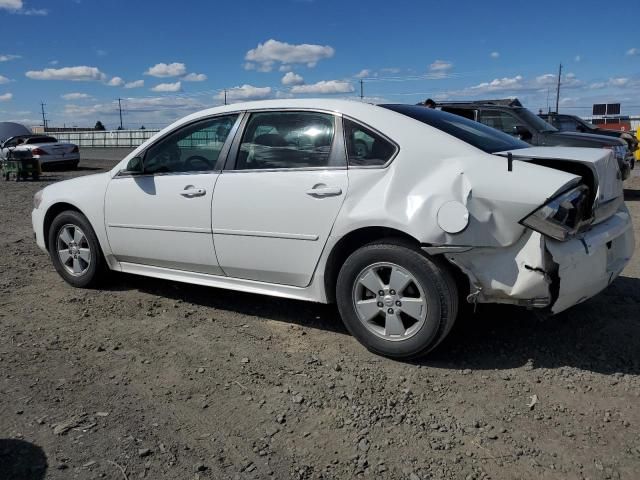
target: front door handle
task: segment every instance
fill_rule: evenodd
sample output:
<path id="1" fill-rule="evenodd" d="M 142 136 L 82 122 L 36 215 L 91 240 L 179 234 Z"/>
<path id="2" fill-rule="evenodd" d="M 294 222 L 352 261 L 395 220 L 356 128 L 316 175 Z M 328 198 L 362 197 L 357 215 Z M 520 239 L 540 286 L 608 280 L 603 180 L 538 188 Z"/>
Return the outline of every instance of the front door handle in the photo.
<path id="1" fill-rule="evenodd" d="M 191 198 L 203 196 L 206 194 L 206 189 L 202 188 L 198 188 L 192 185 L 189 185 L 185 186 L 184 191 L 180 193 L 180 195 L 186 198 Z"/>
<path id="2" fill-rule="evenodd" d="M 342 194 L 342 189 L 339 187 L 330 187 L 323 184 L 317 184 L 311 189 L 306 192 L 307 195 L 318 198 L 329 197 L 334 196 L 338 196 Z"/>

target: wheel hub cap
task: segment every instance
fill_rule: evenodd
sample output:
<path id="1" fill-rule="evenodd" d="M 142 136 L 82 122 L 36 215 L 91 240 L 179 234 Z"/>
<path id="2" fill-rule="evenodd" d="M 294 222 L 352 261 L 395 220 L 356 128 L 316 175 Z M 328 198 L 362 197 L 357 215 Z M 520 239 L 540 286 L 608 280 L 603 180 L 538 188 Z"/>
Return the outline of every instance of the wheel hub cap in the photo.
<path id="1" fill-rule="evenodd" d="M 66 272 L 74 276 L 80 276 L 87 272 L 92 260 L 92 253 L 86 236 L 79 226 L 71 224 L 66 224 L 58 230 L 57 243 L 58 257 L 62 266 Z"/>
<path id="2" fill-rule="evenodd" d="M 426 322 L 427 310 L 427 302 L 423 287 L 419 283 L 416 277 L 407 270 L 393 263 L 381 262 L 369 266 L 362 270 L 357 277 L 353 290 L 353 302 L 358 318 L 371 333 L 390 341 L 399 341 L 409 339 L 418 332 Z"/>

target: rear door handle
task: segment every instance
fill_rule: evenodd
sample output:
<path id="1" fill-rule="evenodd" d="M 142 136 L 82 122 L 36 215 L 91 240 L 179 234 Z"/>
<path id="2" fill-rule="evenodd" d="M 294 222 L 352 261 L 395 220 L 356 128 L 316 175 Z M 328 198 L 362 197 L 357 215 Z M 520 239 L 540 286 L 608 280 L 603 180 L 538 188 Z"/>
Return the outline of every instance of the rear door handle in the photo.
<path id="1" fill-rule="evenodd" d="M 180 195 L 186 198 L 191 198 L 203 196 L 206 194 L 206 189 L 202 188 L 196 188 L 196 187 L 192 185 L 189 185 L 185 186 L 184 191 L 180 193 Z"/>
<path id="2" fill-rule="evenodd" d="M 329 197 L 334 196 L 338 196 L 342 194 L 342 189 L 338 187 L 330 187 L 323 184 L 317 184 L 311 189 L 306 192 L 307 195 L 318 198 Z"/>

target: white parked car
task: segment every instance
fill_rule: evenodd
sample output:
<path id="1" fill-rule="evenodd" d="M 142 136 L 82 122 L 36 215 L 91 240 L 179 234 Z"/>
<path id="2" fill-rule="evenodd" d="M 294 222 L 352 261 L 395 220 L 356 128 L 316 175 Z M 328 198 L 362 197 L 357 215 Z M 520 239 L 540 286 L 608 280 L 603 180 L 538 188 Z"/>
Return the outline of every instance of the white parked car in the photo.
<path id="1" fill-rule="evenodd" d="M 320 302 L 336 302 L 347 329 L 370 350 L 390 357 L 407 358 L 424 354 L 440 343 L 454 325 L 460 300 L 473 303 L 506 303 L 558 313 L 600 292 L 616 278 L 632 255 L 634 240 L 617 163 L 609 150 L 530 146 L 508 135 L 464 118 L 418 106 L 400 105 L 375 106 L 350 100 L 269 100 L 225 106 L 199 112 L 173 123 L 133 152 L 110 171 L 56 183 L 36 193 L 32 220 L 38 246 L 49 253 L 55 268 L 69 284 L 79 287 L 93 286 L 105 269 L 228 289 Z M 355 141 L 365 137 L 370 148 L 356 148 Z"/>
<path id="2" fill-rule="evenodd" d="M 20 151 L 29 150 L 34 158 L 38 159 L 43 169 L 51 167 L 64 167 L 77 168 L 80 159 L 79 148 L 76 144 L 58 142 L 57 138 L 47 135 L 20 135 L 9 138 L 0 145 L 0 157 L 7 158 L 8 152 L 13 150 Z"/>

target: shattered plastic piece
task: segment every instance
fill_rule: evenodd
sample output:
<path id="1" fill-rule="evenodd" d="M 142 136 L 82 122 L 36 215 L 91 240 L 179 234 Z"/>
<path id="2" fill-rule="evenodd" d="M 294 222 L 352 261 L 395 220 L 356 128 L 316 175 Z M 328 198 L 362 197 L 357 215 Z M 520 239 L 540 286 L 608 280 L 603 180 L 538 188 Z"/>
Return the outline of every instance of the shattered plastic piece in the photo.
<path id="1" fill-rule="evenodd" d="M 535 394 L 530 397 L 531 399 L 529 403 L 526 405 L 528 406 L 530 410 L 533 410 L 538 402 L 538 396 Z"/>

